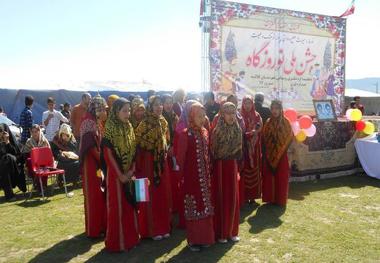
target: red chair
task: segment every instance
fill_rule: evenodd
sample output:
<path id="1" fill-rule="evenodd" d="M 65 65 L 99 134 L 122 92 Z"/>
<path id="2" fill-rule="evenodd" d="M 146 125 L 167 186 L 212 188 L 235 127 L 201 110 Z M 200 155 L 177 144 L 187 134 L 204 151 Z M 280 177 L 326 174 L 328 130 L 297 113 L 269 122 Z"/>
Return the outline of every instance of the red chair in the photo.
<path id="1" fill-rule="evenodd" d="M 30 155 L 32 172 L 34 176 L 38 177 L 40 185 L 42 196 L 44 199 L 44 193 L 42 181 L 42 177 L 56 176 L 62 174 L 66 196 L 67 196 L 67 191 L 65 175 L 65 171 L 61 169 L 54 168 L 54 160 L 52 152 L 49 147 L 42 147 L 40 148 L 33 148 Z"/>

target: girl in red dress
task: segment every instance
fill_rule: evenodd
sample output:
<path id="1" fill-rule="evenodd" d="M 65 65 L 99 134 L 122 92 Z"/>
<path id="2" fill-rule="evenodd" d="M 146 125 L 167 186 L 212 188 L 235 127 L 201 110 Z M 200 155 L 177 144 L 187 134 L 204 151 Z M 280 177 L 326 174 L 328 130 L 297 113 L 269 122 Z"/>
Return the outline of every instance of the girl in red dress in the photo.
<path id="1" fill-rule="evenodd" d="M 198 102 L 194 100 L 188 100 L 185 105 L 183 109 L 180 117 L 176 126 L 173 143 L 173 152 L 176 159 L 178 159 L 181 154 L 182 150 L 182 143 L 180 134 L 186 129 L 188 128 L 189 122 L 189 115 L 191 107 L 194 104 Z M 177 205 L 178 215 L 178 228 L 183 229 L 186 227 L 186 221 L 184 215 L 184 206 L 183 202 L 184 198 L 183 187 L 183 180 L 178 177 L 178 201 Z M 181 169 L 181 167 L 178 168 Z"/>
<path id="2" fill-rule="evenodd" d="M 174 158 L 173 148 L 174 138 L 175 131 L 178 120 L 177 116 L 173 109 L 173 99 L 171 95 L 162 95 L 163 105 L 163 115 L 168 124 L 169 135 L 169 142 L 168 159 L 169 169 L 168 174 L 169 174 L 171 190 L 170 195 L 171 206 L 172 212 L 178 212 L 179 202 L 180 202 L 179 195 L 179 174 L 176 168 L 176 161 Z"/>
<path id="3" fill-rule="evenodd" d="M 107 216 L 107 229 L 105 241 L 105 246 L 108 251 L 115 252 L 125 251 L 134 247 L 139 243 L 137 213 L 133 181 L 135 168 L 134 163 L 134 159 L 136 151 L 136 143 L 133 128 L 129 120 L 131 105 L 129 101 L 123 98 L 119 98 L 114 102 L 110 111 L 110 115 L 106 123 L 105 130 L 105 135 L 102 141 L 102 160 L 106 169 L 105 178 L 106 176 L 106 194 Z"/>
<path id="4" fill-rule="evenodd" d="M 106 103 L 104 99 L 98 95 L 91 99 L 88 111 L 82 120 L 80 128 L 80 158 L 82 178 L 82 184 L 84 197 L 85 219 L 86 236 L 93 238 L 99 237 L 106 229 L 106 211 L 105 198 L 101 188 L 100 155 L 100 143 L 101 137 L 98 123 L 100 122 L 100 117 L 104 115 L 106 111 Z"/>
<path id="5" fill-rule="evenodd" d="M 215 182 L 215 223 L 216 235 L 220 243 L 226 243 L 229 238 L 235 242 L 239 241 L 238 233 L 240 212 L 239 211 L 239 194 L 238 171 L 238 162 L 242 157 L 242 131 L 236 118 L 237 107 L 231 102 L 225 102 L 221 109 L 221 113 L 215 128 L 212 134 L 212 140 L 211 149 L 214 160 L 213 169 L 213 174 Z"/>
<path id="6" fill-rule="evenodd" d="M 262 133 L 263 135 L 264 152 L 263 157 L 264 157 L 263 170 L 263 191 L 262 196 L 263 202 L 271 203 L 284 206 L 286 205 L 288 196 L 288 183 L 290 171 L 287 154 L 288 148 L 293 139 L 293 135 L 290 123 L 283 115 L 283 109 L 281 101 L 275 100 L 271 102 L 271 116 L 264 126 Z"/>
<path id="7" fill-rule="evenodd" d="M 262 185 L 261 172 L 261 164 L 262 160 L 261 155 L 261 146 L 260 131 L 263 125 L 262 120 L 258 112 L 256 112 L 254 102 L 252 96 L 246 95 L 242 101 L 241 114 L 244 120 L 246 130 L 244 134 L 244 144 L 244 161 L 243 168 L 240 174 L 241 176 L 241 181 L 243 181 L 244 192 L 244 196 L 239 195 L 244 199 L 240 202 L 248 202 L 255 201 L 255 199 L 261 198 L 261 189 Z"/>
<path id="8" fill-rule="evenodd" d="M 139 204 L 139 230 L 142 238 L 152 237 L 156 241 L 170 236 L 170 221 L 171 217 L 170 204 L 170 183 L 168 175 L 167 155 L 168 147 L 168 141 L 169 135 L 167 122 L 162 115 L 163 107 L 161 98 L 158 96 L 150 96 L 146 115 L 135 131 L 137 147 L 136 164 L 136 178 L 148 178 L 150 182 L 149 190 L 150 194 L 150 202 L 142 203 Z"/>
<path id="9" fill-rule="evenodd" d="M 187 240 L 189 246 L 192 251 L 199 251 L 201 247 L 208 246 L 214 243 L 215 238 L 213 221 L 214 209 L 212 202 L 211 182 L 209 162 L 209 146 L 208 131 L 203 127 L 206 115 L 204 107 L 199 102 L 192 105 L 189 116 L 189 128 L 185 129 L 179 134 L 181 143 L 181 150 L 178 161 L 181 168 L 181 178 L 183 178 L 184 183 L 183 187 L 184 191 L 184 207 L 186 223 Z"/>
<path id="10" fill-rule="evenodd" d="M 138 97 L 136 98 L 134 98 L 131 103 L 131 112 L 130 121 L 134 129 L 136 129 L 144 117 L 145 109 L 144 101 L 142 98 Z"/>

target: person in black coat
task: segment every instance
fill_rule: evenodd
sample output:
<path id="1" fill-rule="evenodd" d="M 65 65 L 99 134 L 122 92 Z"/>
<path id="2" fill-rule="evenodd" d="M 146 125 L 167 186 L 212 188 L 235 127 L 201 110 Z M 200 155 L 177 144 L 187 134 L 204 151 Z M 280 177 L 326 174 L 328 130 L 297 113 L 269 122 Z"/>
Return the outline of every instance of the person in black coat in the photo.
<path id="1" fill-rule="evenodd" d="M 23 160 L 18 147 L 16 141 L 9 128 L 7 124 L 0 124 L 0 182 L 0 186 L 4 191 L 6 200 L 11 201 L 15 200 L 15 195 L 12 189 L 17 186 L 21 191 L 26 192 L 26 188 L 25 177 L 23 169 L 22 170 L 23 165 L 22 160 Z"/>
<path id="2" fill-rule="evenodd" d="M 262 119 L 264 125 L 268 119 L 271 115 L 271 112 L 269 108 L 263 106 L 264 100 L 264 94 L 260 92 L 258 92 L 255 96 L 255 108 L 256 110 L 260 115 Z"/>

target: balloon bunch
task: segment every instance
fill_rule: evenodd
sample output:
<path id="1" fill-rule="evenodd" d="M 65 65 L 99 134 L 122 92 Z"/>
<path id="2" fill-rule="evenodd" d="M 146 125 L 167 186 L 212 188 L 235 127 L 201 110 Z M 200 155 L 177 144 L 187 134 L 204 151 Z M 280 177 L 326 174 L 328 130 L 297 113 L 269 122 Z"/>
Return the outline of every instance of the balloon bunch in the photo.
<path id="1" fill-rule="evenodd" d="M 356 122 L 355 126 L 357 131 L 360 131 L 366 134 L 367 135 L 372 135 L 375 131 L 375 127 L 373 123 L 368 121 L 363 121 L 362 118 L 362 112 L 358 109 L 348 109 L 346 112 L 346 118 L 351 121 L 356 121 Z"/>
<path id="2" fill-rule="evenodd" d="M 298 115 L 296 110 L 291 108 L 284 110 L 284 116 L 290 121 L 292 128 L 293 134 L 294 132 L 295 137 L 298 142 L 302 142 L 306 140 L 307 137 L 313 137 L 316 133 L 316 128 L 312 121 L 311 117 L 307 115 L 305 115 L 301 116 L 298 120 Z"/>

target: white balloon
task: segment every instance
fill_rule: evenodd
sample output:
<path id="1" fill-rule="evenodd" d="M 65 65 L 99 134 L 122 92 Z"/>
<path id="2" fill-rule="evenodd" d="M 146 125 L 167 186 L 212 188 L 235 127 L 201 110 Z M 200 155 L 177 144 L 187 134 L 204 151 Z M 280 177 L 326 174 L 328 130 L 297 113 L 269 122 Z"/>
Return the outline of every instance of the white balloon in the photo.
<path id="1" fill-rule="evenodd" d="M 301 129 L 298 121 L 294 121 L 296 122 L 291 123 L 292 130 L 295 136 L 301 131 Z"/>
<path id="2" fill-rule="evenodd" d="M 304 131 L 307 137 L 313 137 L 316 133 L 316 127 L 313 123 L 310 128 L 306 129 L 304 129 Z"/>

